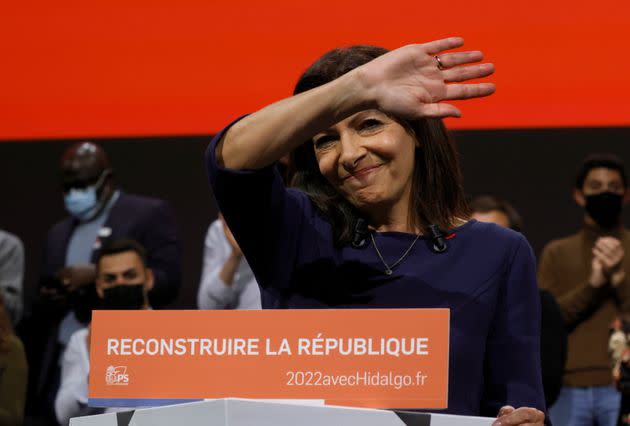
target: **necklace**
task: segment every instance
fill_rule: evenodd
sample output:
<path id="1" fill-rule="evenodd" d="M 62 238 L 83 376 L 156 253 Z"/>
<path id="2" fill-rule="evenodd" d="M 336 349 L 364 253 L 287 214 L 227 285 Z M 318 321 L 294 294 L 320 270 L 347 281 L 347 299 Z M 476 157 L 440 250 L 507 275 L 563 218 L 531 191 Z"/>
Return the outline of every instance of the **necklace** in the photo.
<path id="1" fill-rule="evenodd" d="M 421 234 L 417 234 L 415 238 L 411 244 L 398 260 L 391 265 L 391 266 L 386 263 L 381 253 L 376 244 L 374 237 L 373 232 L 370 233 L 371 240 L 377 254 L 382 263 L 385 267 L 384 273 L 387 275 L 391 275 L 393 273 L 393 269 L 402 262 L 409 253 L 419 238 Z"/>

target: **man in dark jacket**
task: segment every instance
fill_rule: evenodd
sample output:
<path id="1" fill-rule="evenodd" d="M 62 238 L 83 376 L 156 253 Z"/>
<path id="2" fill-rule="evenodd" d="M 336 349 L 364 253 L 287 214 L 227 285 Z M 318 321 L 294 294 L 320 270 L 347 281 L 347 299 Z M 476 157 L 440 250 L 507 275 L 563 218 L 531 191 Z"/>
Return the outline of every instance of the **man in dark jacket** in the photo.
<path id="1" fill-rule="evenodd" d="M 149 295 L 151 305 L 155 308 L 164 307 L 175 299 L 180 286 L 181 276 L 180 246 L 173 214 L 166 201 L 126 193 L 116 188 L 109 160 L 101 147 L 91 142 L 82 142 L 69 147 L 62 156 L 61 171 L 65 206 L 69 216 L 54 225 L 48 233 L 40 289 L 40 300 L 33 310 L 32 327 L 36 330 L 27 343 L 32 374 L 31 381 L 31 399 L 42 401 L 47 410 L 52 408 L 59 378 L 58 357 L 73 333 L 89 323 L 92 309 L 99 305 L 94 286 L 96 275 L 95 260 L 104 241 L 115 238 L 129 238 L 138 241 L 147 251 L 147 264 L 155 274 L 155 283 Z"/>

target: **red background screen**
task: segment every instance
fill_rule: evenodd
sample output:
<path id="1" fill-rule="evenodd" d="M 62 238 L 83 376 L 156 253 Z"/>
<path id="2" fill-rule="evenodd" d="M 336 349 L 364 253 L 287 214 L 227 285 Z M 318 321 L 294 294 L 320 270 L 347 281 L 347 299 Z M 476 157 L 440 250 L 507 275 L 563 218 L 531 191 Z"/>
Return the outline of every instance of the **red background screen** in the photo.
<path id="1" fill-rule="evenodd" d="M 468 49 L 482 49 L 498 69 L 493 79 L 499 89 L 493 97 L 462 105 L 464 118 L 448 121 L 451 128 L 470 128 L 610 126 L 630 126 L 630 58 L 629 51 L 630 4 L 629 0 L 577 1 L 509 1 L 503 0 L 434 2 L 413 0 L 385 1 L 321 1 L 270 0 L 263 2 L 188 0 L 177 2 L 154 0 L 91 2 L 50 2 L 45 1 L 4 2 L 0 16 L 1 89 L 0 100 L 0 140 L 106 136 L 181 135 L 213 133 L 239 115 L 289 95 L 298 76 L 315 59 L 329 48 L 353 44 L 375 44 L 390 48 L 452 35 L 464 36 Z"/>

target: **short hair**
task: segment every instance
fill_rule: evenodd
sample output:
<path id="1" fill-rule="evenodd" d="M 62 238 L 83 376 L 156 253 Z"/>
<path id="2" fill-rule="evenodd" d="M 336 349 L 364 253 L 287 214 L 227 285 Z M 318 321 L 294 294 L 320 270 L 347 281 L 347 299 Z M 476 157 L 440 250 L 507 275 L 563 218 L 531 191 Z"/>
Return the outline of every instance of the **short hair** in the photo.
<path id="1" fill-rule="evenodd" d="M 627 187 L 627 180 L 624 163 L 622 159 L 614 154 L 606 153 L 596 153 L 588 156 L 584 159 L 580 167 L 576 176 L 575 185 L 575 189 L 582 189 L 586 179 L 590 171 L 597 168 L 604 168 L 617 171 L 621 176 L 624 186 Z"/>
<path id="2" fill-rule="evenodd" d="M 473 212 L 486 213 L 493 211 L 498 211 L 504 213 L 508 220 L 510 229 L 521 232 L 523 224 L 521 216 L 513 206 L 505 200 L 499 197 L 488 195 L 475 197 L 471 202 L 471 209 Z"/>
<path id="3" fill-rule="evenodd" d="M 143 246 L 135 240 L 127 238 L 115 238 L 106 241 L 98 253 L 96 260 L 97 271 L 99 268 L 100 262 L 103 257 L 128 252 L 135 252 L 139 257 L 144 267 L 147 268 L 147 252 Z"/>

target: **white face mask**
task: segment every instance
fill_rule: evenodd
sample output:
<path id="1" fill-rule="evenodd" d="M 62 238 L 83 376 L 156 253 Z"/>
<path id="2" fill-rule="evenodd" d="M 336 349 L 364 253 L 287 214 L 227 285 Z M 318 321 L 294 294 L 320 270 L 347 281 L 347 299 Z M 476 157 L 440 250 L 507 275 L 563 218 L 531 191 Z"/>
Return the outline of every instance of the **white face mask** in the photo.
<path id="1" fill-rule="evenodd" d="M 101 175 L 96 183 L 83 189 L 71 188 L 64 196 L 64 205 L 69 214 L 81 221 L 90 220 L 98 210 L 98 202 L 97 191 L 102 185 L 106 177 L 109 173 L 109 170 L 105 170 Z"/>

